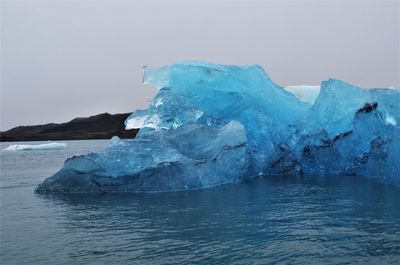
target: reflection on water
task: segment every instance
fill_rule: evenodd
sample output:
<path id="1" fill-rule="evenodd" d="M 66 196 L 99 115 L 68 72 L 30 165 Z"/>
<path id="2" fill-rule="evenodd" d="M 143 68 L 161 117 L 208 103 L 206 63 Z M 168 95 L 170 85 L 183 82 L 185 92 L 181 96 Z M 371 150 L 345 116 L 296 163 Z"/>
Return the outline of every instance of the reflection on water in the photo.
<path id="1" fill-rule="evenodd" d="M 42 166 L 27 170 L 23 167 L 34 154 L 7 154 L 1 153 L 2 166 L 1 185 L 1 261 L 5 264 L 37 263 L 44 264 L 102 263 L 113 264 L 128 262 L 138 264 L 183 263 L 203 263 L 207 264 L 288 262 L 297 263 L 370 263 L 383 264 L 396 263 L 400 258 L 400 188 L 348 176 L 329 178 L 265 177 L 239 184 L 221 186 L 213 189 L 187 192 L 144 194 L 77 195 L 71 196 L 38 195 L 33 193 L 34 186 L 56 170 L 67 154 L 62 153 L 42 153 L 42 157 L 37 162 Z M 73 141 L 66 152 L 79 153 L 95 146 L 102 147 L 105 142 Z"/>

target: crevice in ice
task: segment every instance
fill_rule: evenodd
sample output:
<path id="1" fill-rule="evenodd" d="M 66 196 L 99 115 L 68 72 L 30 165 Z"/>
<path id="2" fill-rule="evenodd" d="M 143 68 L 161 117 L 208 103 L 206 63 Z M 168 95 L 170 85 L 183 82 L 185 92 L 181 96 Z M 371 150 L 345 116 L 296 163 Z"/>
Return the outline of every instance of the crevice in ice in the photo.
<path id="1" fill-rule="evenodd" d="M 374 110 L 378 107 L 378 103 L 376 102 L 370 103 L 366 102 L 364 106 L 357 111 L 356 114 L 358 114 L 362 112 L 368 113 Z"/>

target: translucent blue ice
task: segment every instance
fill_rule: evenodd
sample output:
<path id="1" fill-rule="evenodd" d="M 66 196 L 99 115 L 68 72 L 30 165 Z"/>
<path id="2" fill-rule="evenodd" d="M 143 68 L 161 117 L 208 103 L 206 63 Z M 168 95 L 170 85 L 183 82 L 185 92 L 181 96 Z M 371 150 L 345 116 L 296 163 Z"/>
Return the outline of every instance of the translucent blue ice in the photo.
<path id="1" fill-rule="evenodd" d="M 246 147 L 246 137 L 244 127 L 238 122 L 232 121 L 223 126 L 213 128 L 203 124 L 192 124 L 172 130 L 162 129 L 144 133 L 134 140 L 124 141 L 113 136 L 107 149 L 103 152 L 74 157 L 66 161 L 64 167 L 52 177 L 48 178 L 39 186 L 38 191 L 45 192 L 66 192 L 70 193 L 101 192 L 147 192 L 195 189 L 241 181 L 248 171 L 249 157 Z"/>
<path id="2" fill-rule="evenodd" d="M 217 126 L 233 120 L 239 121 L 245 127 L 248 140 L 247 145 L 252 156 L 249 174 L 262 174 L 267 173 L 264 169 L 268 157 L 273 150 L 273 139 L 280 136 L 276 133 L 301 117 L 311 105 L 300 101 L 293 95 L 274 83 L 260 66 L 256 65 L 243 66 L 219 65 L 202 62 L 194 62 L 190 61 L 158 68 L 145 67 L 144 82 L 151 84 L 160 90 L 147 109 L 134 112 L 126 121 L 127 129 L 136 128 L 171 129 L 188 124 L 196 123 L 211 126 Z"/>
<path id="3" fill-rule="evenodd" d="M 269 160 L 270 173 L 327 175 L 340 174 L 362 175 L 378 179 L 385 182 L 400 184 L 400 148 L 399 144 L 400 130 L 399 124 L 400 114 L 400 89 L 364 89 L 356 87 L 339 80 L 322 81 L 320 93 L 316 101 L 306 114 L 285 132 L 287 138 L 275 143 L 275 149 L 274 158 Z"/>
<path id="4" fill-rule="evenodd" d="M 125 122 L 127 129 L 140 128 L 139 134 L 132 141 L 113 138 L 105 152 L 70 158 L 62 169 L 39 186 L 37 191 L 44 192 L 149 192 L 194 189 L 235 182 L 258 175 L 280 174 L 311 175 L 357 175 L 374 178 L 387 183 L 400 184 L 400 89 L 363 89 L 332 78 L 321 83 L 320 91 L 313 88 L 312 96 L 307 100 L 301 100 L 273 82 L 259 65 L 240 66 L 222 65 L 189 61 L 157 68 L 145 67 L 144 81 L 160 89 L 147 109 L 134 111 Z"/>

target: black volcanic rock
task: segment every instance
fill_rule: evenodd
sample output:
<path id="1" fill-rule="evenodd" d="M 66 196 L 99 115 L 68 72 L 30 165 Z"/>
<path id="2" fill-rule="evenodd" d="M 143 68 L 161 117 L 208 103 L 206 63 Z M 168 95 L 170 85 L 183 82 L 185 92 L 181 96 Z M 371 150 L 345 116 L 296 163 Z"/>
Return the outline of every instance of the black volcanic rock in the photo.
<path id="1" fill-rule="evenodd" d="M 112 115 L 107 113 L 106 113 L 84 118 L 76 118 L 66 123 L 59 124 L 51 123 L 43 125 L 25 126 L 19 126 L 9 130 L 0 134 L 0 141 L 30 141 L 53 140 L 73 140 L 96 139 L 108 139 L 114 136 L 127 139 L 134 138 L 138 131 L 139 130 L 125 130 L 124 125 L 124 121 L 131 113 L 118 114 Z"/>

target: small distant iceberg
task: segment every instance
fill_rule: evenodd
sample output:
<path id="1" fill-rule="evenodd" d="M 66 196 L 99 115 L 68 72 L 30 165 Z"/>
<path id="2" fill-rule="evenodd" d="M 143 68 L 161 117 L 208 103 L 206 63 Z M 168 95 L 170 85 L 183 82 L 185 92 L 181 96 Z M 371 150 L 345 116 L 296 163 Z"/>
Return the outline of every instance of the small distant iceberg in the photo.
<path id="1" fill-rule="evenodd" d="M 11 145 L 4 149 L 4 150 L 13 151 L 18 151 L 37 150 L 61 150 L 66 148 L 67 144 L 65 143 L 45 143 L 47 144 L 29 145 Z"/>

